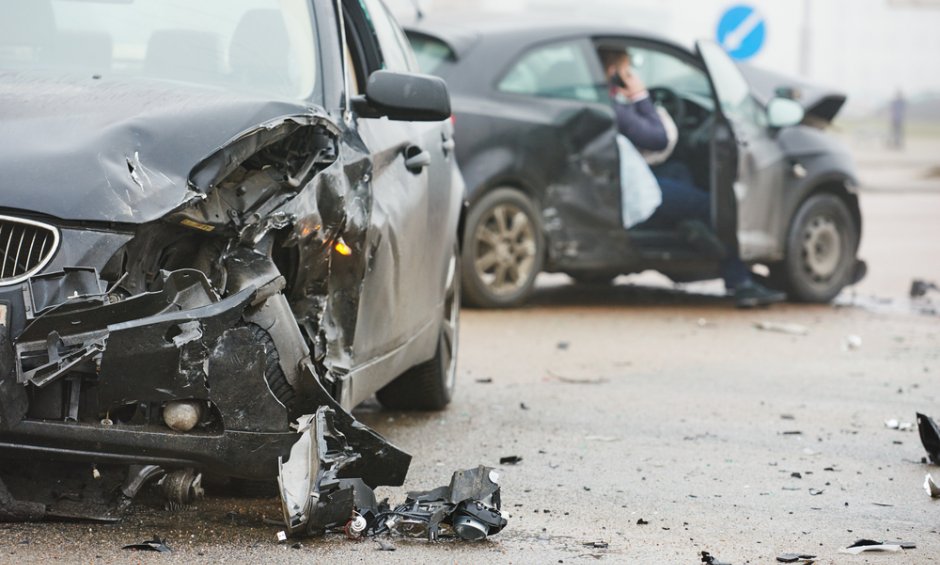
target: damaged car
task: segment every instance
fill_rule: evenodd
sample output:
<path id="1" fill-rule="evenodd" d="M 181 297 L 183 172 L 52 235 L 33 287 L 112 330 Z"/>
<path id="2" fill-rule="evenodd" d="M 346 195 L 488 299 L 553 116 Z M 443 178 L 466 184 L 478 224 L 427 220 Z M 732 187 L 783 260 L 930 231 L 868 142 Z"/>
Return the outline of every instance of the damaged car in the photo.
<path id="1" fill-rule="evenodd" d="M 449 95 L 442 79 L 420 74 L 404 35 L 380 0 L 215 0 L 167 5 L 161 0 L 4 0 L 0 39 L 0 159 L 4 173 L 0 215 L 0 519 L 83 518 L 113 520 L 143 486 L 158 482 L 168 501 L 184 505 L 201 493 L 203 473 L 249 480 L 281 481 L 286 520 L 292 531 L 323 529 L 322 513 L 352 518 L 349 500 L 319 511 L 315 503 L 323 480 L 354 480 L 365 488 L 403 483 L 411 458 L 350 416 L 350 409 L 374 394 L 383 405 L 399 409 L 443 409 L 454 391 L 460 279 L 456 237 L 464 186 L 455 164 Z M 80 476 L 41 480 L 62 462 L 77 463 Z"/>
<path id="2" fill-rule="evenodd" d="M 857 258 L 862 229 L 855 167 L 846 149 L 824 131 L 845 103 L 843 94 L 793 83 L 790 79 L 749 69 L 750 86 L 736 64 L 714 42 L 699 42 L 693 50 L 643 31 L 607 24 L 490 20 L 461 22 L 427 19 L 406 30 L 424 71 L 446 79 L 453 95 L 458 161 L 467 183 L 470 207 L 462 231 L 463 291 L 467 304 L 493 308 L 518 306 L 532 293 L 536 276 L 542 271 L 566 273 L 580 283 L 608 283 L 619 275 L 655 270 L 680 283 L 716 278 L 726 249 L 738 249 L 745 264 L 766 266 L 767 285 L 785 291 L 792 301 L 827 302 L 866 274 L 865 264 Z M 711 226 L 680 225 L 676 229 L 624 228 L 623 202 L 640 181 L 623 173 L 608 82 L 599 51 L 626 51 L 655 103 L 672 118 L 677 134 L 675 147 L 657 158 L 659 170 L 679 169 L 690 172 L 690 183 L 710 191 Z"/>

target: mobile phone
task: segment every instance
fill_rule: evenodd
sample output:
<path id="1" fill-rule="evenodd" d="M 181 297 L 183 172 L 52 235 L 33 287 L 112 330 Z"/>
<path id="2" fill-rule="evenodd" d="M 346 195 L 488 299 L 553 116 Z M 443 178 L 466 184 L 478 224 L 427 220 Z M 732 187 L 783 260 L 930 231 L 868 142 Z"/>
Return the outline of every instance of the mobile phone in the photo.
<path id="1" fill-rule="evenodd" d="M 626 88 L 627 86 L 622 77 L 619 73 L 615 73 L 611 78 L 611 85 L 621 88 Z"/>

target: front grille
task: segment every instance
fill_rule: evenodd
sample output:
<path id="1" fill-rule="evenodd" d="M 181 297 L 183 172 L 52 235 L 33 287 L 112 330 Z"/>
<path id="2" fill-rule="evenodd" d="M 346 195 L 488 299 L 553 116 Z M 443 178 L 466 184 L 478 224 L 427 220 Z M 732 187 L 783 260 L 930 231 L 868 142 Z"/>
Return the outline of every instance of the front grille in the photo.
<path id="1" fill-rule="evenodd" d="M 59 243 L 59 234 L 55 227 L 30 220 L 0 215 L 0 286 L 14 284 L 23 281 L 43 268 L 51 259 Z"/>

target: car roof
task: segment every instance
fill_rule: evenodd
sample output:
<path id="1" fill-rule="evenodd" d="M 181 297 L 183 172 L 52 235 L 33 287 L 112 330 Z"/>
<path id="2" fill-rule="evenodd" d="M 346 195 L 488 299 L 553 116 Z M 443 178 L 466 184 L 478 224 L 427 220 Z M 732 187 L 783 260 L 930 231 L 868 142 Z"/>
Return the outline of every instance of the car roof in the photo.
<path id="1" fill-rule="evenodd" d="M 478 41 L 491 39 L 523 45 L 575 36 L 595 37 L 620 36 L 644 39 L 666 44 L 678 49 L 687 50 L 687 48 L 654 32 L 632 27 L 589 20 L 573 22 L 550 17 L 528 17 L 524 19 L 513 19 L 497 16 L 476 16 L 465 17 L 453 16 L 446 19 L 438 16 L 404 26 L 408 32 L 435 38 L 447 44 L 458 59 L 465 55 Z"/>

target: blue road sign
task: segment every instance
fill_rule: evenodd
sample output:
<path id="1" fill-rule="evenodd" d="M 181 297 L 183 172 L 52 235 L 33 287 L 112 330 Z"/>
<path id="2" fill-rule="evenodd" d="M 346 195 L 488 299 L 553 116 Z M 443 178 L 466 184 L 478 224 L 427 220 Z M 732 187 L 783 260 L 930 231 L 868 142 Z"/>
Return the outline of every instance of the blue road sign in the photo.
<path id="1" fill-rule="evenodd" d="M 764 18 L 754 7 L 747 5 L 735 5 L 724 12 L 718 23 L 717 32 L 717 38 L 718 42 L 730 56 L 738 60 L 746 60 L 757 54 L 764 45 L 766 37 L 766 27 Z"/>

